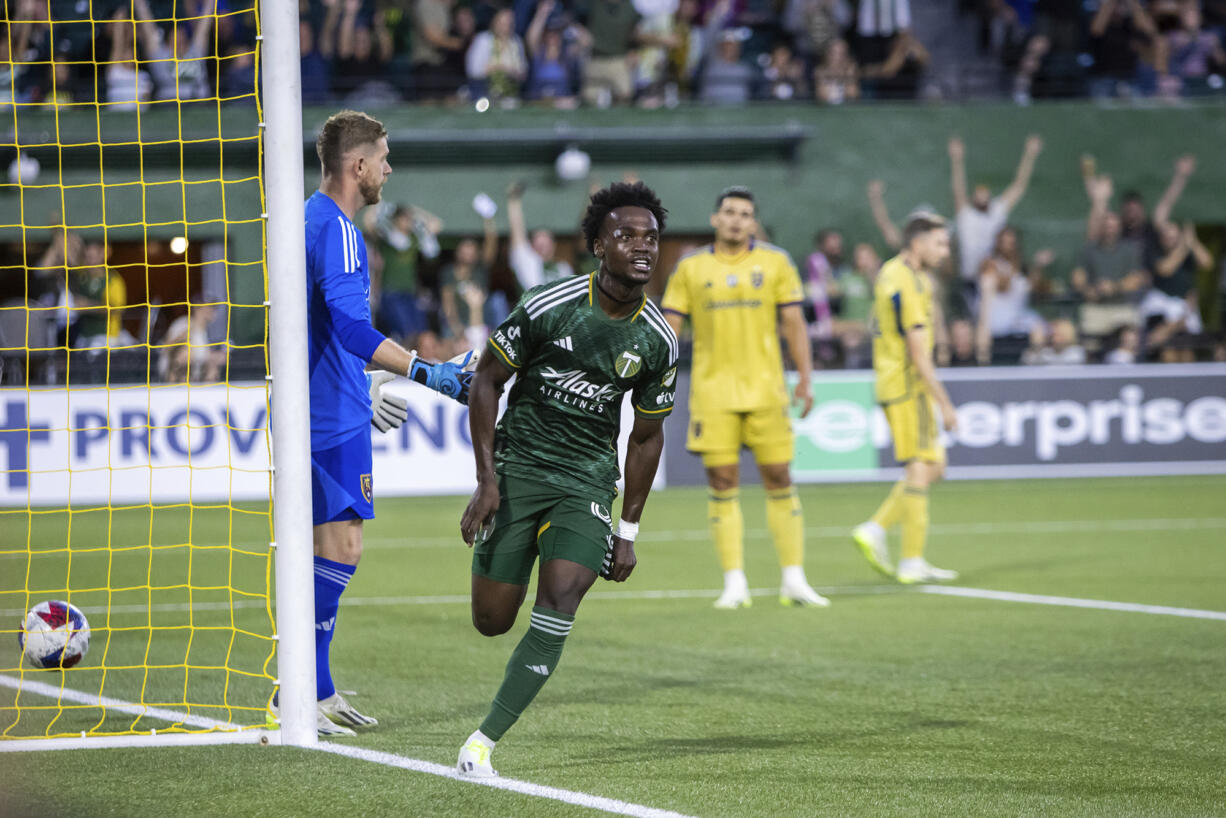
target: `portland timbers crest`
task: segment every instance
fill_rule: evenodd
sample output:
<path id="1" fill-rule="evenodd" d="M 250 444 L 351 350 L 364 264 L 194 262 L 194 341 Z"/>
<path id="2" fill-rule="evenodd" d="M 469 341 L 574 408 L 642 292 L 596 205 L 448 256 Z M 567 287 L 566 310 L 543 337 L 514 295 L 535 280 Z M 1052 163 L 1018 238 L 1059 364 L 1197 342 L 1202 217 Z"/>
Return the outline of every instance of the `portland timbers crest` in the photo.
<path id="1" fill-rule="evenodd" d="M 624 378 L 629 378 L 634 376 L 640 371 L 642 363 L 642 356 L 625 350 L 617 360 L 615 366 L 618 376 Z"/>

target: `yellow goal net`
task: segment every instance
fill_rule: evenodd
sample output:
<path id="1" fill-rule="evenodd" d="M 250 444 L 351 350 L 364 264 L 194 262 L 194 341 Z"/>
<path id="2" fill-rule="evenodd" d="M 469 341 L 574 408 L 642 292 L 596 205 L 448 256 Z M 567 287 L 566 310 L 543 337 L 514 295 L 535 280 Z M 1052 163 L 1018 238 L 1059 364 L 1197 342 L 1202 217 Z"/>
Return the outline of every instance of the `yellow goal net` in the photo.
<path id="1" fill-rule="evenodd" d="M 271 465 L 261 99 L 258 93 L 260 18 L 253 0 L 9 0 L 0 28 L 0 745 L 191 733 L 220 741 L 252 739 L 262 729 L 275 678 Z M 88 648 L 79 659 L 83 626 L 74 609 L 89 623 Z"/>

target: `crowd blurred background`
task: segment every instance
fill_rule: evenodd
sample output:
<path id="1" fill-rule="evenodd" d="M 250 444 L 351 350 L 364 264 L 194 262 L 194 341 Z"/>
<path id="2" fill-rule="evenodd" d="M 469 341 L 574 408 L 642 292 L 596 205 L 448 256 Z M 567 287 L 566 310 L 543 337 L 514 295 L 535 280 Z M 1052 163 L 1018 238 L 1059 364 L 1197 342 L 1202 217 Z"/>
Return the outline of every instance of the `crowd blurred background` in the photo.
<path id="1" fill-rule="evenodd" d="M 798 0 L 471 0 L 299 0 L 304 104 L 378 109 L 402 105 L 577 108 L 706 106 L 778 101 L 829 106 L 912 99 L 1031 101 L 1067 97 L 1109 98 L 1159 106 L 1224 93 L 1226 0 Z M 948 140 L 950 211 L 956 254 L 943 274 L 938 359 L 946 366 L 1107 362 L 1226 360 L 1222 332 L 1205 326 L 1226 293 L 1223 228 L 1182 219 L 1178 206 L 1185 188 L 1196 184 L 1197 156 L 1183 155 L 1169 167 L 1164 189 L 1131 190 L 1083 156 L 1084 247 L 1062 270 L 1050 248 L 1035 246 L 1009 218 L 1036 173 L 1069 173 L 1044 165 L 1042 138 L 1027 139 L 1011 182 L 999 191 L 968 183 L 964 140 L 952 133 Z M 0 102 L 74 111 L 96 102 L 114 110 L 252 103 L 257 52 L 252 0 L 7 0 L 0 32 Z M 478 236 L 454 232 L 432 210 L 431 196 L 458 194 L 422 191 L 418 201 L 386 202 L 361 214 L 372 270 L 372 310 L 379 328 L 435 359 L 479 344 L 526 288 L 595 267 L 572 232 L 537 229 L 540 214 L 525 213 L 523 182 L 504 190 L 467 191 L 484 227 Z M 114 245 L 66 229 L 52 242 L 21 248 L 26 281 L 0 294 L 40 306 L 38 333 L 45 345 L 90 350 L 94 356 L 127 346 L 156 345 L 139 374 L 174 382 L 225 377 L 234 357 L 219 293 L 189 292 L 164 309 L 130 299 Z M 888 212 L 884 180 L 860 180 L 878 230 L 873 235 L 851 235 L 817 222 L 811 247 L 790 247 L 803 280 L 816 364 L 823 368 L 870 366 L 869 309 L 876 270 L 898 247 L 903 213 Z M 0 312 L 0 346 L 28 330 L 11 308 Z M 677 253 L 697 246 L 703 237 L 690 236 L 667 259 L 650 292 L 658 296 Z M 6 355 L 11 383 L 16 360 Z M 772 239 L 767 222 L 758 237 Z"/>
<path id="2" fill-rule="evenodd" d="M 956 6 L 917 0 L 347 0 L 299 0 L 303 98 L 307 104 L 342 103 L 357 107 L 400 102 L 457 103 L 481 99 L 503 106 L 669 106 L 687 100 L 730 105 L 752 100 L 810 100 L 826 106 L 878 99 L 1048 98 L 1089 96 L 1170 98 L 1224 93 L 1226 0 L 957 0 Z M 5 0 L 8 23 L 0 30 L 0 101 L 50 102 L 103 101 L 117 105 L 145 105 L 159 100 L 250 99 L 256 28 L 250 0 Z"/>

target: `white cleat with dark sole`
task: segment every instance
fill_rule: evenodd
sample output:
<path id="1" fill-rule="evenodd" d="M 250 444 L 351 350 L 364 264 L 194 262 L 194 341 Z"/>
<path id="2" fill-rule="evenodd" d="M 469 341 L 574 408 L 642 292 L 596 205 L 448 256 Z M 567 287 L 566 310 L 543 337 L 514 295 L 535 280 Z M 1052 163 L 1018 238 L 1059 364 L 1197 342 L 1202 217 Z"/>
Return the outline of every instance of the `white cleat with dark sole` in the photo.
<path id="1" fill-rule="evenodd" d="M 498 773 L 491 767 L 490 758 L 495 742 L 489 740 L 478 730 L 471 735 L 460 750 L 456 767 L 457 771 L 461 776 L 477 778 L 497 777 Z"/>
<path id="2" fill-rule="evenodd" d="M 317 734 L 321 737 L 356 736 L 353 730 L 343 725 L 335 723 L 329 719 L 320 706 L 316 708 Z M 279 729 L 279 710 L 277 696 L 275 696 L 269 707 L 269 713 L 266 717 L 266 725 L 272 729 Z"/>
<path id="3" fill-rule="evenodd" d="M 331 696 L 318 702 L 322 714 L 335 724 L 348 728 L 370 728 L 378 725 L 377 719 L 360 713 L 345 699 L 339 693 L 335 693 Z"/>

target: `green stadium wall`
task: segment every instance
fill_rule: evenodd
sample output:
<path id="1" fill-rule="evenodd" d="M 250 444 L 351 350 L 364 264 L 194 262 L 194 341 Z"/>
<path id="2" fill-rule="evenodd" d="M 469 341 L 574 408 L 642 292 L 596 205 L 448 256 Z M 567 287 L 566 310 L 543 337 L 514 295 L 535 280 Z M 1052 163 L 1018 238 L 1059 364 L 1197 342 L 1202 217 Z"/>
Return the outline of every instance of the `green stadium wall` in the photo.
<path id="1" fill-rule="evenodd" d="M 872 219 L 864 188 L 873 177 L 886 182 L 886 201 L 896 222 L 921 203 L 948 214 L 952 209 L 946 139 L 955 132 L 965 139 L 969 183 L 985 182 L 997 192 L 1011 181 L 1027 133 L 1039 133 L 1046 141 L 1028 194 L 1012 215 L 1029 252 L 1048 246 L 1057 252 L 1054 275 L 1066 274 L 1076 262 L 1087 206 L 1078 165 L 1083 154 L 1095 155 L 1100 171 L 1114 175 L 1116 192 L 1136 188 L 1152 207 L 1168 183 L 1176 156 L 1189 152 L 1199 156 L 1199 167 L 1174 213 L 1177 219 L 1226 226 L 1226 105 L 1181 103 L 1146 106 L 1100 106 L 1084 102 L 1029 105 L 872 105 L 832 108 L 795 105 L 765 105 L 730 109 L 688 106 L 672 110 L 476 110 L 408 107 L 370 112 L 385 121 L 391 135 L 393 173 L 384 198 L 420 204 L 442 217 L 451 236 L 479 232 L 481 223 L 469 203 L 482 190 L 501 200 L 510 181 L 526 180 L 525 207 L 530 225 L 573 234 L 586 194 L 586 183 L 559 183 L 551 159 L 563 145 L 574 143 L 593 154 L 592 176 L 605 183 L 632 172 L 656 188 L 670 212 L 669 233 L 705 235 L 714 195 L 727 184 L 747 184 L 759 194 L 761 219 L 774 241 L 799 258 L 810 251 L 814 233 L 825 226 L 840 229 L 850 242 L 867 240 L 886 250 Z M 43 166 L 38 185 L 54 182 L 62 160 L 64 184 L 75 185 L 64 197 L 56 186 L 0 194 L 0 206 L 34 226 L 62 208 L 70 225 L 100 237 L 104 206 L 108 224 L 131 224 L 110 231 L 114 237 L 163 239 L 184 234 L 183 220 L 199 222 L 259 212 L 258 157 L 247 137 L 249 112 L 204 110 L 184 112 L 182 133 L 202 137 L 182 152 L 175 146 L 98 148 L 96 119 L 24 111 L 17 122 L 20 141 L 77 143 L 81 148 L 31 148 Z M 263 300 L 262 282 L 252 261 L 260 257 L 261 231 L 251 223 L 231 226 L 226 242 L 232 300 L 255 305 Z M 167 111 L 141 115 L 138 132 L 145 142 L 175 138 L 179 121 Z M 103 115 L 103 142 L 136 142 L 138 126 L 134 113 Z M 249 342 L 262 335 L 261 310 L 236 317 L 235 339 Z M 0 229 L 2 241 L 40 241 L 47 231 Z M 192 240 L 221 237 L 219 221 L 186 229 Z M 333 109 L 306 109 L 304 132 L 311 135 Z M 318 171 L 310 145 L 304 145 L 307 191 L 318 183 Z M 181 166 L 189 178 L 223 180 L 185 186 L 176 182 Z M 106 193 L 98 186 L 100 165 L 105 172 Z"/>

